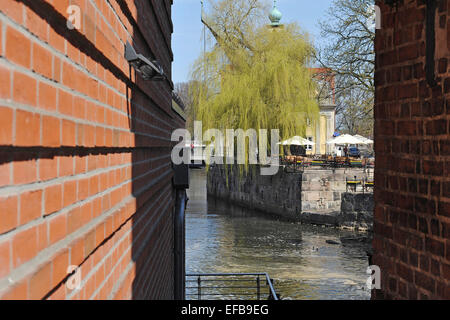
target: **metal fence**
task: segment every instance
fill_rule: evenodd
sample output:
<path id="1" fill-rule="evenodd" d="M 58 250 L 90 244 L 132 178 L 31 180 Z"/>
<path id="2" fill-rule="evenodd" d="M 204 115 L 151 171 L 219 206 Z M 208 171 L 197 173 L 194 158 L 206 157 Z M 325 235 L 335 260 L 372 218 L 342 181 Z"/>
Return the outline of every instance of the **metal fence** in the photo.
<path id="1" fill-rule="evenodd" d="M 274 288 L 273 281 L 267 273 L 231 273 L 227 274 L 221 273 L 215 274 L 186 274 L 186 298 L 189 300 L 278 300 L 279 298 Z"/>

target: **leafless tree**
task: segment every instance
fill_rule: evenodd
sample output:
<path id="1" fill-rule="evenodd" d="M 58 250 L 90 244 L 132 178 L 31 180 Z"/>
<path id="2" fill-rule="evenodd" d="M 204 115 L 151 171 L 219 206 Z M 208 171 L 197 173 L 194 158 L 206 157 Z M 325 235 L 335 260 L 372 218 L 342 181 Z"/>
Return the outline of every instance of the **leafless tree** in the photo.
<path id="1" fill-rule="evenodd" d="M 193 132 L 193 122 L 194 116 L 193 112 L 194 112 L 192 96 L 189 91 L 190 89 L 190 83 L 188 82 L 183 82 L 179 83 L 176 83 L 174 87 L 174 91 L 182 101 L 184 105 L 187 118 L 186 124 L 186 128 L 192 132 Z"/>
<path id="2" fill-rule="evenodd" d="M 375 19 L 374 0 L 334 0 L 324 20 L 320 22 L 321 32 L 325 45 L 317 50 L 316 57 L 321 66 L 331 69 L 336 75 L 336 96 L 338 123 L 338 128 L 344 131 L 355 134 L 372 135 L 373 127 L 374 83 L 375 55 L 374 49 L 375 27 L 372 23 Z"/>

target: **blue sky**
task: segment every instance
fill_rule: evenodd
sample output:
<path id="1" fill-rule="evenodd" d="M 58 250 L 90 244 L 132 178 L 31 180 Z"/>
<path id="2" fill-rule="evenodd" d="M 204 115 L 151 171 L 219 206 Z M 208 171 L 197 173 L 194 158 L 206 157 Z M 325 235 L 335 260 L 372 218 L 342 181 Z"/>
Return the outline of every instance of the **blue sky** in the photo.
<path id="1" fill-rule="evenodd" d="M 192 64 L 201 53 L 202 45 L 201 37 L 203 28 L 200 19 L 200 15 L 201 9 L 200 4 L 200 0 L 174 0 L 172 16 L 174 27 L 174 31 L 172 43 L 174 55 L 173 72 L 173 83 L 189 81 L 189 71 Z M 315 42 L 320 41 L 320 33 L 318 25 L 318 21 L 323 19 L 326 12 L 332 3 L 332 0 L 278 0 L 277 6 L 283 14 L 282 22 L 287 23 L 296 21 L 301 27 L 301 28 L 309 33 Z"/>

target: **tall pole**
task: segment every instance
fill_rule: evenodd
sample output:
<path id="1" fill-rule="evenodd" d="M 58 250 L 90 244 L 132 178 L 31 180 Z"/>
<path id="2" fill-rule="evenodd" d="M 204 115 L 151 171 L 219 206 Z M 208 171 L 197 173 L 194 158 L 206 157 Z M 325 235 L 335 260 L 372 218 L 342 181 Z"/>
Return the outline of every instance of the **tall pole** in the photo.
<path id="1" fill-rule="evenodd" d="M 204 23 L 203 24 L 204 18 L 204 0 L 200 0 L 201 4 L 201 19 L 203 26 L 203 54 L 204 64 L 203 69 L 204 67 L 203 81 L 206 82 L 206 40 L 206 27 Z M 196 121 L 195 106 L 193 115 L 194 117 L 194 121 Z"/>
<path id="2" fill-rule="evenodd" d="M 204 58 L 206 55 L 206 27 L 203 23 L 203 50 Z M 202 20 L 203 22 L 204 14 L 204 2 L 205 1 L 201 0 L 201 10 Z"/>
<path id="3" fill-rule="evenodd" d="M 200 0 L 201 4 L 201 20 L 203 27 L 203 33 L 202 31 L 203 37 L 203 41 L 204 39 L 205 31 L 205 27 L 203 23 L 204 11 L 204 1 L 202 0 Z M 193 120 L 195 123 L 196 119 L 196 112 L 195 107 L 194 105 L 193 116 Z M 203 51 L 203 60 L 205 54 L 203 49 Z M 205 66 L 204 64 L 203 69 Z"/>

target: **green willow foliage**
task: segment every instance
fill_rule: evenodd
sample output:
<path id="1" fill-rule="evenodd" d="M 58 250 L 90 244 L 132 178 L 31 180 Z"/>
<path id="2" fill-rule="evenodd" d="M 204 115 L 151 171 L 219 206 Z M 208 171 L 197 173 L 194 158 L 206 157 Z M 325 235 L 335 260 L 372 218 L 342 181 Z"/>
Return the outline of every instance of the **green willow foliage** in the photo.
<path id="1" fill-rule="evenodd" d="M 242 38 L 215 36 L 217 44 L 213 49 L 200 57 L 194 65 L 190 90 L 194 104 L 196 120 L 202 121 L 204 131 L 213 128 L 222 130 L 229 129 L 257 129 L 279 129 L 281 138 L 286 139 L 296 135 L 305 136 L 307 119 L 316 120 L 319 114 L 316 85 L 312 73 L 308 68 L 313 50 L 306 35 L 302 33 L 297 24 L 290 24 L 280 28 L 271 28 L 265 25 L 252 29 L 247 28 L 241 32 Z"/>

